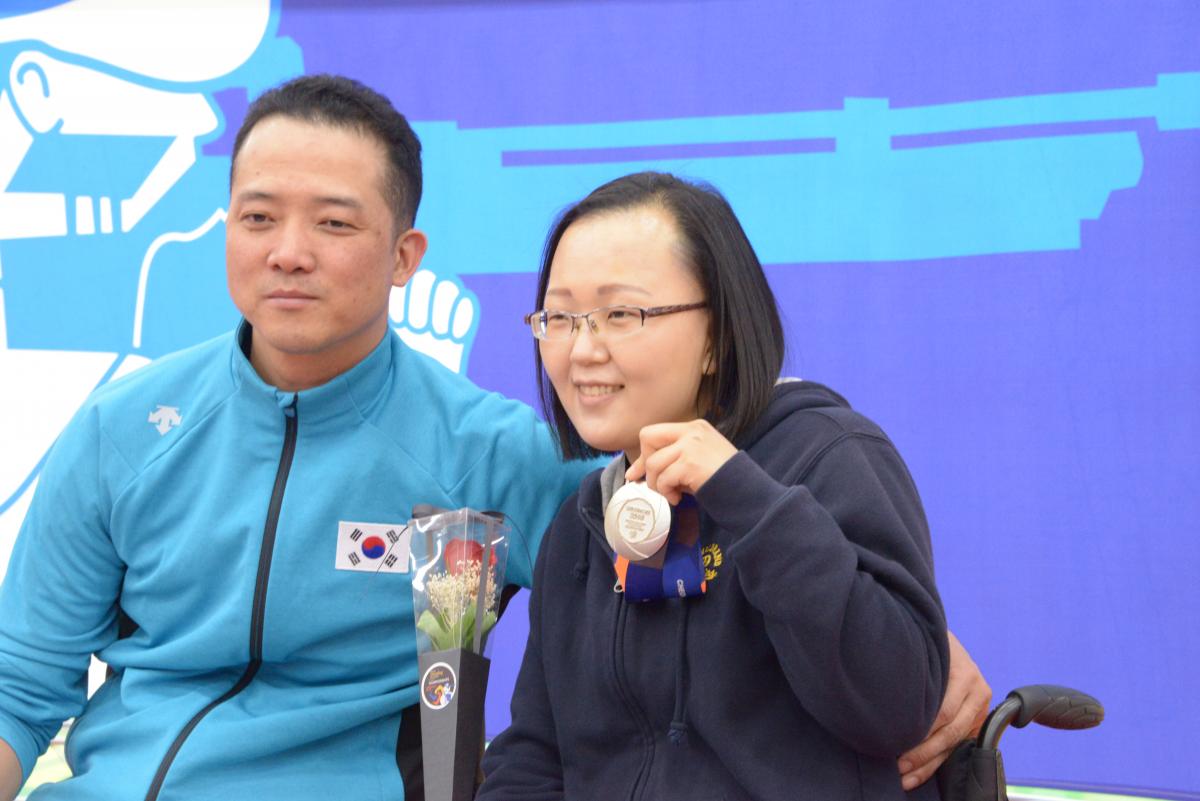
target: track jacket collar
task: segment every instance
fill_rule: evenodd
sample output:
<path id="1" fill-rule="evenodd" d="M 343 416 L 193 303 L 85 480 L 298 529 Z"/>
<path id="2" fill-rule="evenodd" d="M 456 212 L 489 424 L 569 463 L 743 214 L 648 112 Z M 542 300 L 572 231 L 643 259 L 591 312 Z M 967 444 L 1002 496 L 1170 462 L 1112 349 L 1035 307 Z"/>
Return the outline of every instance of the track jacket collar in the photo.
<path id="1" fill-rule="evenodd" d="M 295 401 L 297 410 L 310 423 L 347 416 L 360 417 L 377 401 L 387 388 L 400 347 L 396 336 L 390 329 L 376 347 L 356 365 L 322 385 L 297 392 L 286 392 L 266 383 L 252 366 L 248 356 L 251 327 L 244 319 L 239 325 L 231 344 L 231 363 L 234 383 L 241 391 L 262 402 L 285 409 Z"/>

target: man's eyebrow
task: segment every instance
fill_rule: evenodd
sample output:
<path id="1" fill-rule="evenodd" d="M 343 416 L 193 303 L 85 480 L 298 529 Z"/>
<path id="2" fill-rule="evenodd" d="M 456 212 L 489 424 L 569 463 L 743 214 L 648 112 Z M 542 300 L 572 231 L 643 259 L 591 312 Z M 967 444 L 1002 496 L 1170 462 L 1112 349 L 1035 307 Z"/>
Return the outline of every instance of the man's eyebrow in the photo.
<path id="1" fill-rule="evenodd" d="M 274 194 L 259 190 L 244 190 L 235 197 L 235 200 L 241 202 L 272 201 L 276 199 Z"/>
<path id="2" fill-rule="evenodd" d="M 315 199 L 315 204 L 322 206 L 330 205 L 344 207 L 357 210 L 363 209 L 363 204 L 355 198 L 348 196 L 322 196 Z"/>
<path id="3" fill-rule="evenodd" d="M 359 210 L 363 208 L 363 204 L 353 196 L 329 195 L 327 196 L 320 196 L 313 199 L 313 205 L 320 206 L 336 206 Z M 240 202 L 254 202 L 259 201 L 270 202 L 278 199 L 275 194 L 260 190 L 244 190 L 237 195 L 235 199 Z"/>

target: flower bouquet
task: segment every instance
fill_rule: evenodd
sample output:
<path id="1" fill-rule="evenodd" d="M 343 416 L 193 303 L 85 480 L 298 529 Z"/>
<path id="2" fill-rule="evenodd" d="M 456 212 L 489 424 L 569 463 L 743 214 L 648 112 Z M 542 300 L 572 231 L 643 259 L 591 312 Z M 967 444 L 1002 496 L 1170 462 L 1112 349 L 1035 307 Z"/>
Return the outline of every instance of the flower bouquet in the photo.
<path id="1" fill-rule="evenodd" d="M 433 651 L 467 647 L 479 654 L 487 634 L 497 620 L 496 572 L 499 566 L 494 545 L 490 551 L 487 570 L 483 566 L 485 545 L 476 540 L 454 537 L 444 541 L 441 569 L 423 576 L 424 596 L 429 606 L 420 610 L 416 622 L 417 628 L 429 637 Z M 503 568 L 499 568 L 502 578 Z"/>
<path id="2" fill-rule="evenodd" d="M 424 786 L 427 801 L 467 801 L 473 797 L 479 778 L 479 763 L 484 740 L 484 699 L 490 662 L 482 654 L 487 635 L 497 620 L 507 554 L 509 529 L 502 514 L 464 509 L 450 511 L 429 507 L 417 507 L 410 523 L 414 608 L 418 656 Z"/>

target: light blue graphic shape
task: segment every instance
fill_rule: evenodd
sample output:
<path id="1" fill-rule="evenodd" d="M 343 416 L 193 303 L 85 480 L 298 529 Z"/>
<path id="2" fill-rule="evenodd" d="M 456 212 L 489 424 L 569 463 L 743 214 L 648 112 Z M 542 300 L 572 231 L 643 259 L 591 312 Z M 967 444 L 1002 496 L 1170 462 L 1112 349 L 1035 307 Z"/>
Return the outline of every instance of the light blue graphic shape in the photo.
<path id="1" fill-rule="evenodd" d="M 227 124 L 212 94 L 228 88 L 243 88 L 252 96 L 283 79 L 304 72 L 299 47 L 290 39 L 278 37 L 279 1 L 273 0 L 265 33 L 251 56 L 234 70 L 204 82 L 170 83 L 28 41 L 0 43 L 0 92 L 12 89 L 6 84 L 14 59 L 32 51 L 139 87 L 204 98 L 217 122 L 212 130 L 194 140 L 195 161 L 131 230 L 121 230 L 118 201 L 131 196 L 173 142 L 169 136 L 65 135 L 59 128 L 37 135 L 7 186 L 0 186 L 2 193 L 60 193 L 66 197 L 65 235 L 0 241 L 7 344 L 10 348 L 103 351 L 138 354 L 152 358 L 228 330 L 238 317 L 225 289 L 223 227 L 197 240 L 161 248 L 150 265 L 144 263 L 152 243 L 167 233 L 191 231 L 228 203 L 228 156 L 202 156 L 202 146 L 223 136 Z M 92 224 L 92 232 L 80 233 L 79 207 L 72 200 L 81 197 L 98 202 L 108 200 L 115 220 L 109 233 Z"/>
<path id="2" fill-rule="evenodd" d="M 26 14 L 35 11 L 43 10 L 54 6 L 63 5 L 70 0 L 7 0 L 4 9 L 0 11 L 0 17 L 15 16 Z"/>
<path id="3" fill-rule="evenodd" d="M 891 110 L 884 99 L 847 99 L 842 110 L 581 125 L 464 129 L 443 121 L 416 124 L 426 149 L 427 196 L 419 221 L 441 249 L 438 260 L 458 274 L 535 271 L 546 231 L 556 213 L 604 181 L 632 171 L 656 168 L 713 182 L 730 198 L 763 261 L 768 263 L 890 261 L 1080 248 L 1080 222 L 1099 218 L 1111 192 L 1136 186 L 1142 173 L 1142 151 L 1135 131 L 1087 133 L 1056 131 L 1049 127 L 1153 118 L 1160 130 L 1200 129 L 1200 73 L 1161 74 L 1153 87 L 1042 95 Z M 833 140 L 832 152 L 630 158 L 621 149 L 790 142 Z M 991 140 L 896 148 L 894 138 L 970 133 Z M 556 163 L 505 165 L 505 157 L 531 154 Z M 1048 135 L 1031 135 L 1022 128 L 1045 125 Z M 574 152 L 583 163 L 569 163 Z"/>

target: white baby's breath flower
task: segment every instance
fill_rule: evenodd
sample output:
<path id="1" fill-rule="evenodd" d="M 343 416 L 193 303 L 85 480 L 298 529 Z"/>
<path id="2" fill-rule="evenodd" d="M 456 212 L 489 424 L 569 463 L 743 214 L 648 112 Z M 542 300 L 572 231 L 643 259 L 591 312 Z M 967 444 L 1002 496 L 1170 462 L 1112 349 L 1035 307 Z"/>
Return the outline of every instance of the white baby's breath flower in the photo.
<path id="1" fill-rule="evenodd" d="M 465 561 L 457 574 L 446 572 L 432 573 L 426 580 L 426 590 L 432 609 L 447 621 L 459 621 L 468 608 L 475 605 L 480 581 L 480 563 L 476 561 Z M 494 569 L 490 567 L 487 572 L 485 594 L 485 611 L 494 612 L 496 603 Z"/>

